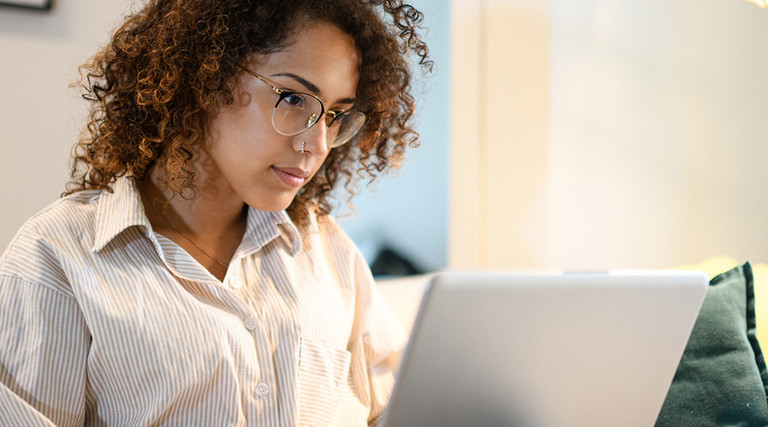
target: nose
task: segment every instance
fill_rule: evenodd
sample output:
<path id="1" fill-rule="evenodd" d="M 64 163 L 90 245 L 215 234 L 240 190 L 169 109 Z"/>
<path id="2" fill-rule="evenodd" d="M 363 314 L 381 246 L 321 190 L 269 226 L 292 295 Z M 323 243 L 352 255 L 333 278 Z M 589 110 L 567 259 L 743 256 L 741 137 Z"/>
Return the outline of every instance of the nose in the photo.
<path id="1" fill-rule="evenodd" d="M 328 144 L 327 138 L 328 134 L 328 128 L 325 124 L 325 120 L 319 120 L 316 123 L 304 132 L 295 136 L 297 141 L 298 151 L 300 151 L 302 142 L 305 143 L 304 150 L 311 155 L 322 157 L 327 156 L 330 150 Z"/>

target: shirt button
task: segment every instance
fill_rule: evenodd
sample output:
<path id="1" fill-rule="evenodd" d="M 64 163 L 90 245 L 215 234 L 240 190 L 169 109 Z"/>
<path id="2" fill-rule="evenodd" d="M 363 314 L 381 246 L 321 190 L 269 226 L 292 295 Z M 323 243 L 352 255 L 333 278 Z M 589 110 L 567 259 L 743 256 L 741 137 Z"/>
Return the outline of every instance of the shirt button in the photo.
<path id="1" fill-rule="evenodd" d="M 231 279 L 230 278 L 229 283 L 230 287 L 237 289 L 242 287 L 244 285 L 243 284 L 242 280 L 238 277 L 235 277 Z"/>
<path id="2" fill-rule="evenodd" d="M 264 384 L 263 382 L 258 384 L 255 388 L 255 392 L 258 397 L 261 398 L 265 397 L 269 392 L 270 390 L 269 386 L 265 383 Z"/>
<path id="3" fill-rule="evenodd" d="M 245 327 L 249 330 L 253 330 L 254 329 L 258 326 L 258 322 L 255 318 L 251 317 L 247 317 L 244 322 Z"/>

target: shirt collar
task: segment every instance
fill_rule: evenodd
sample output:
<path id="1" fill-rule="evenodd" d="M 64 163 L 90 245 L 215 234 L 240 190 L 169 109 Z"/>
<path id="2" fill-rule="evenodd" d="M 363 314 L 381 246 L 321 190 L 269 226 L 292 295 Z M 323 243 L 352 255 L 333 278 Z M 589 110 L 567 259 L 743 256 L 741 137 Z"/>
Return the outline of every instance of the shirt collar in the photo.
<path id="1" fill-rule="evenodd" d="M 244 243 L 244 251 L 248 252 L 257 251 L 273 240 L 282 235 L 286 238 L 291 250 L 291 255 L 294 256 L 300 252 L 302 248 L 302 239 L 301 234 L 298 228 L 293 222 L 285 210 L 275 212 L 269 211 L 264 211 L 249 207 L 248 211 L 247 228 Z"/>
<path id="2" fill-rule="evenodd" d="M 112 186 L 112 191 L 102 190 L 99 200 L 96 214 L 95 235 L 92 251 L 98 252 L 118 235 L 125 230 L 133 226 L 143 226 L 145 230 L 151 230 L 143 205 L 140 194 L 132 180 L 126 177 L 120 177 Z"/>
<path id="3" fill-rule="evenodd" d="M 96 232 L 92 251 L 98 252 L 123 231 L 133 226 L 141 226 L 149 233 L 152 228 L 146 215 L 140 193 L 130 178 L 120 177 L 112 186 L 112 192 L 103 189 L 99 202 L 96 215 Z M 247 252 L 257 251 L 273 240 L 281 235 L 285 236 L 291 249 L 291 255 L 294 256 L 302 250 L 302 239 L 300 231 L 290 218 L 285 210 L 275 212 L 263 211 L 249 207 L 246 231 L 243 249 Z M 309 230 L 317 229 L 315 216 L 311 214 Z"/>

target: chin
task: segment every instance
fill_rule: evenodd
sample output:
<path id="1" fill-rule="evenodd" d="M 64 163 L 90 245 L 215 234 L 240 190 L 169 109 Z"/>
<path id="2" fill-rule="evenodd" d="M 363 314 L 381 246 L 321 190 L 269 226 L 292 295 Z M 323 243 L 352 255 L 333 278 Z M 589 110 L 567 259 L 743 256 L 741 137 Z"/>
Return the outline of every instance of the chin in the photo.
<path id="1" fill-rule="evenodd" d="M 289 199 L 285 200 L 280 199 L 268 200 L 261 200 L 245 201 L 249 206 L 262 211 L 270 211 L 275 212 L 284 210 L 288 208 L 293 201 L 293 196 Z"/>

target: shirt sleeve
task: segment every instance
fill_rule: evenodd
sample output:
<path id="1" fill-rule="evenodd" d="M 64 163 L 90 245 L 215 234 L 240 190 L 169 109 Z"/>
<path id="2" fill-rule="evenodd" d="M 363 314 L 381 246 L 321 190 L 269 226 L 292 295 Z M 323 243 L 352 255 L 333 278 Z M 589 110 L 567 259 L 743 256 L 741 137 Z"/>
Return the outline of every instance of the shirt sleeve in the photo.
<path id="1" fill-rule="evenodd" d="M 42 427 L 54 427 L 55 425 L 47 418 L 36 409 L 9 389 L 0 383 L 0 407 L 4 411 L 0 418 L 1 425 L 10 425 Z"/>
<path id="2" fill-rule="evenodd" d="M 75 298 L 48 287 L 0 272 L 0 409 L 0 425 L 46 426 L 82 426 L 85 419 L 86 362 L 90 338 L 85 322 Z"/>
<path id="3" fill-rule="evenodd" d="M 352 350 L 363 353 L 357 357 L 353 353 L 353 360 L 366 360 L 365 375 L 367 379 L 370 402 L 369 424 L 375 424 L 389 400 L 394 383 L 397 366 L 397 361 L 406 341 L 406 336 L 402 326 L 377 288 L 370 270 L 363 257 L 358 254 L 356 262 L 356 280 L 358 287 L 358 301 L 360 325 L 359 344 Z"/>

